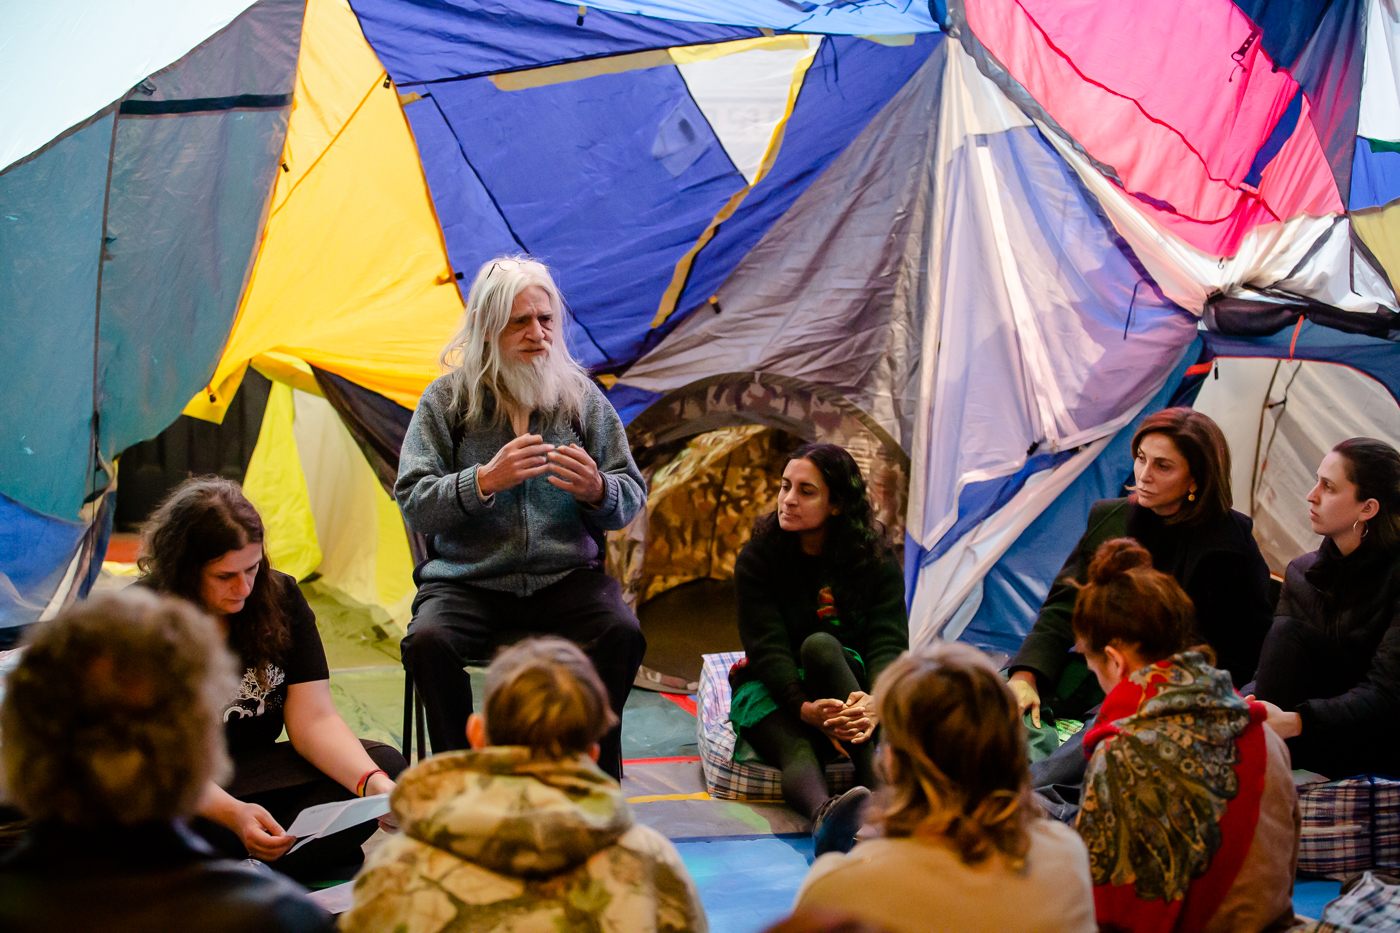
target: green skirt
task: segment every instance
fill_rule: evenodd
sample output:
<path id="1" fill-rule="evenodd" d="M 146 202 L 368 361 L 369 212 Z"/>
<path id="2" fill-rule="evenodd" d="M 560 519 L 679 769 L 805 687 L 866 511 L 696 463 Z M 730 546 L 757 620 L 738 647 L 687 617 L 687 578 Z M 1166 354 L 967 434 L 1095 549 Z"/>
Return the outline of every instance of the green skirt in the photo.
<path id="1" fill-rule="evenodd" d="M 757 725 L 760 721 L 780 708 L 763 682 L 756 677 L 741 684 L 733 690 L 729 718 L 738 733 L 742 736 L 742 730 Z M 849 648 L 842 648 L 863 675 L 865 666 L 859 653 Z M 804 673 L 799 668 L 799 677 Z"/>

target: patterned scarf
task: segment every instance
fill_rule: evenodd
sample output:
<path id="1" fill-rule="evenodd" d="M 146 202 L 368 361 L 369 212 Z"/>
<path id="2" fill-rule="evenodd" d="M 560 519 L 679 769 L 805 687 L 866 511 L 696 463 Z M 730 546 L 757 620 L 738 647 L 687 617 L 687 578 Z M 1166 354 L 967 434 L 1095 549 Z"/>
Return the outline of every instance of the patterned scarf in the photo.
<path id="1" fill-rule="evenodd" d="M 1221 903 L 1243 864 L 1258 819 L 1266 766 L 1263 706 L 1248 703 L 1233 690 L 1229 675 L 1210 666 L 1199 652 L 1185 652 L 1133 672 L 1107 695 L 1095 726 L 1085 734 L 1084 748 L 1089 760 L 1077 828 L 1088 848 L 1100 930 L 1150 933 L 1201 930 Z"/>

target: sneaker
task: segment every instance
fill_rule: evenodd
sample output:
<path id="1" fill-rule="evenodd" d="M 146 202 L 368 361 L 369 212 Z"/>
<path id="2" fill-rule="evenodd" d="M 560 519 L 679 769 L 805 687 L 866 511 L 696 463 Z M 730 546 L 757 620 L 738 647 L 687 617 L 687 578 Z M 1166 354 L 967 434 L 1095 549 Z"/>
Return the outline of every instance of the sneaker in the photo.
<path id="1" fill-rule="evenodd" d="M 838 796 L 831 797 L 820 807 L 813 820 L 814 855 L 818 857 L 828 852 L 847 852 L 853 847 L 856 834 L 862 825 L 863 810 L 872 793 L 865 786 L 856 786 Z"/>

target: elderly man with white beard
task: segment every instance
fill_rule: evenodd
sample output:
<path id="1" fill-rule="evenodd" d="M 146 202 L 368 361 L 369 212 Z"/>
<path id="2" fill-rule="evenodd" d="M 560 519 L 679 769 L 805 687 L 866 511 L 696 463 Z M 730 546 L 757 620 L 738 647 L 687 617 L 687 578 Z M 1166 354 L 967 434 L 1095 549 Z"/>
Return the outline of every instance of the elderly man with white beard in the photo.
<path id="1" fill-rule="evenodd" d="M 545 265 L 519 256 L 485 263 L 472 284 L 461 328 L 444 351 L 442 361 L 449 371 L 427 387 L 412 417 L 402 447 L 395 495 L 410 528 L 428 537 L 429 557 L 414 573 L 418 589 L 402 654 L 404 666 L 422 695 L 433 752 L 467 748 L 466 723 L 474 708 L 466 663 L 489 660 L 499 647 L 529 636 L 555 634 L 577 642 L 597 668 L 619 718 L 646 649 L 636 616 L 623 601 L 619 584 L 603 572 L 605 531 L 625 527 L 646 500 L 645 483 L 632 457 L 619 415 L 570 354 L 561 335 L 566 315 L 560 294 Z M 621 734 L 618 726 L 601 742 L 600 767 L 617 779 L 621 772 Z"/>

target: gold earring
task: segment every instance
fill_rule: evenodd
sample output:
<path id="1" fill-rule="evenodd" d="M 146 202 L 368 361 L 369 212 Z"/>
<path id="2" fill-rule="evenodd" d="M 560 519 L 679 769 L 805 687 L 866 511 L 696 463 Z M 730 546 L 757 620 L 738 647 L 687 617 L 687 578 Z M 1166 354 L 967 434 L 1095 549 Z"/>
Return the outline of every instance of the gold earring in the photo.
<path id="1" fill-rule="evenodd" d="M 1187 496 L 1189 502 L 1194 502 L 1195 498 L 1194 491 L 1188 493 L 1188 498 Z"/>

